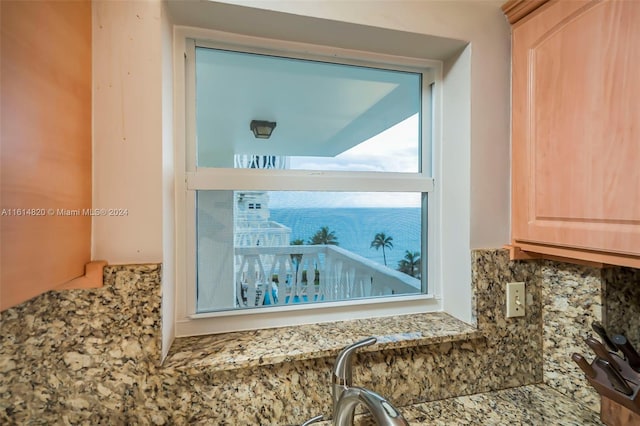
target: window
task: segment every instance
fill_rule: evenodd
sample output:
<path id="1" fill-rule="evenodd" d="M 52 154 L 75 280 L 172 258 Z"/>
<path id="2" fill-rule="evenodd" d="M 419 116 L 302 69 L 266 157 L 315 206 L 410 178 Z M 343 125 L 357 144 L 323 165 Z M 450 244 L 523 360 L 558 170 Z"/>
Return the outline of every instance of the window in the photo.
<path id="1" fill-rule="evenodd" d="M 191 318 L 260 314 L 260 323 L 250 327 L 268 326 L 265 316 L 290 316 L 290 312 L 341 308 L 351 310 L 355 307 L 390 302 L 396 310 L 399 303 L 430 298 L 429 211 L 433 209 L 432 142 L 435 95 L 440 63 L 392 63 L 359 58 L 340 59 L 260 49 L 192 41 L 187 57 L 187 113 L 186 168 L 187 265 Z M 255 137 L 251 122 L 270 123 L 270 137 Z"/>

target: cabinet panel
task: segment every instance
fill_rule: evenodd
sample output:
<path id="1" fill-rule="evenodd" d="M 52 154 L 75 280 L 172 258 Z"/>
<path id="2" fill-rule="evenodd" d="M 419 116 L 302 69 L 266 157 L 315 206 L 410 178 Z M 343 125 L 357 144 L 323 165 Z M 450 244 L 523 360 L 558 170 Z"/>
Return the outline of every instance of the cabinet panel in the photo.
<path id="1" fill-rule="evenodd" d="M 549 2 L 513 29 L 513 148 L 512 239 L 519 241 L 618 253 L 640 254 L 640 83 L 637 77 L 640 69 L 640 2 L 603 1 L 583 2 Z"/>
<path id="2" fill-rule="evenodd" d="M 1 111 L 1 128 L 2 154 L 0 160 L 1 195 L 0 206 L 0 311 L 8 308 L 83 275 L 85 264 L 91 260 L 91 217 L 80 214 L 81 209 L 90 208 L 92 197 L 91 106 L 91 43 L 92 29 L 91 1 L 85 0 L 45 2 L 19 1 L 0 1 Z"/>

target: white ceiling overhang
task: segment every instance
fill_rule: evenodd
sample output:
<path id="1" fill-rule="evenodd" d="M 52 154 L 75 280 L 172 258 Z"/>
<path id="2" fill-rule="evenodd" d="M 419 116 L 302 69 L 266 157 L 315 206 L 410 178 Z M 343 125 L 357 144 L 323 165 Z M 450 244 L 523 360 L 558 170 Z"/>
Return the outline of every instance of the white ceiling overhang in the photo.
<path id="1" fill-rule="evenodd" d="M 197 63 L 198 142 L 201 155 L 247 154 L 333 157 L 374 136 L 417 113 L 420 107 L 419 74 L 280 58 L 269 56 L 222 51 L 208 48 L 197 48 Z M 248 125 L 253 120 L 275 121 L 277 125 L 270 139 L 255 139 Z"/>

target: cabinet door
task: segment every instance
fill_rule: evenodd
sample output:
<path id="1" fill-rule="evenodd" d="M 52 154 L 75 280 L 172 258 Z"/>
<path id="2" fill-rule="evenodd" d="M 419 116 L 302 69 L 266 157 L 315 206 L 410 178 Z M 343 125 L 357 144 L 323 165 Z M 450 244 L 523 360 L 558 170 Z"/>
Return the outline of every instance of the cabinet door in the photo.
<path id="1" fill-rule="evenodd" d="M 512 89 L 513 96 L 512 159 L 512 237 L 515 243 L 524 242 L 631 255 L 640 255 L 640 1 L 552 1 L 515 25 L 513 30 Z"/>
<path id="2" fill-rule="evenodd" d="M 91 48 L 92 26 L 91 0 L 38 2 L 0 0 L 0 63 L 1 108 L 0 137 L 2 145 L 0 161 L 0 311 L 8 308 L 83 275 L 86 265 L 91 259 L 91 217 L 79 213 L 92 205 L 92 52 Z"/>

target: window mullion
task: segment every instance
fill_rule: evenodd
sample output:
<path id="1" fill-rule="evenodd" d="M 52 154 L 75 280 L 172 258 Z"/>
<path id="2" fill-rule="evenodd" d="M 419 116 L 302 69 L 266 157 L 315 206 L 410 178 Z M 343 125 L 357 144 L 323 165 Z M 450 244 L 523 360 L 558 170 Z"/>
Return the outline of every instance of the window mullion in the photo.
<path id="1" fill-rule="evenodd" d="M 398 173 L 370 173 L 348 172 L 339 173 L 331 172 L 314 172 L 290 170 L 275 171 L 269 170 L 223 169 L 200 169 L 196 172 L 187 173 L 187 190 L 291 190 L 344 191 L 395 192 L 429 192 L 433 190 L 433 179 L 420 174 Z"/>

